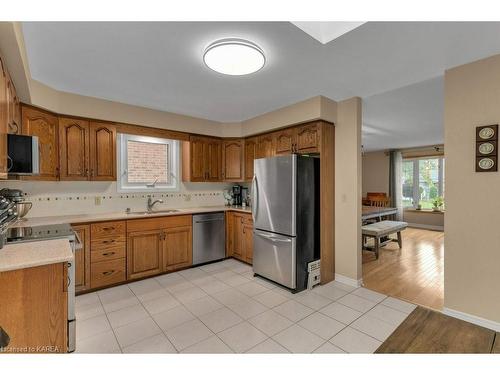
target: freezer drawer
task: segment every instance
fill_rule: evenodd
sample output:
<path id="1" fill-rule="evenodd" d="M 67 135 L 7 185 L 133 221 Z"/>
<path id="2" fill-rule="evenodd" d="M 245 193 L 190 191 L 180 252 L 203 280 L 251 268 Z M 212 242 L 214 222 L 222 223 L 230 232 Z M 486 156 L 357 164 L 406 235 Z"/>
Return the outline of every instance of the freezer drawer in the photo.
<path id="1" fill-rule="evenodd" d="M 224 213 L 221 212 L 214 213 L 193 215 L 193 265 L 200 264 L 225 258 L 225 226 Z"/>
<path id="2" fill-rule="evenodd" d="M 296 238 L 263 231 L 255 229 L 254 232 L 254 240 L 253 269 L 255 274 L 262 276 L 291 289 L 296 289 Z"/>

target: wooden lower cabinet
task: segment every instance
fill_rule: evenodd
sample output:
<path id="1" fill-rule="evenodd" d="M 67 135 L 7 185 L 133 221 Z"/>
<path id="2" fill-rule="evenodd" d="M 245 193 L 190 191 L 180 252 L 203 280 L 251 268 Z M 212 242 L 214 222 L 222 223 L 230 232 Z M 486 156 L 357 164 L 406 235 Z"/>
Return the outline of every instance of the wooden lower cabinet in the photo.
<path id="1" fill-rule="evenodd" d="M 163 271 L 168 271 L 188 267 L 192 265 L 192 226 L 186 226 L 184 227 L 170 228 L 164 230 L 164 234 Z"/>
<path id="2" fill-rule="evenodd" d="M 244 222 L 243 227 L 243 238 L 242 236 L 243 246 L 244 258 L 246 262 L 251 264 L 253 260 L 253 225 L 252 223 Z"/>
<path id="3" fill-rule="evenodd" d="M 63 353 L 67 351 L 67 262 L 59 263 L 5 272 L 0 272 L 0 325 L 10 337 L 10 344 L 3 349 L 6 353 L 40 353 L 47 352 Z"/>
<path id="4" fill-rule="evenodd" d="M 160 229 L 156 230 L 133 232 L 128 233 L 127 240 L 127 279 L 136 279 L 160 273 L 162 271 L 163 259 L 162 261 L 163 254 L 164 234 L 163 230 Z"/>
<path id="5" fill-rule="evenodd" d="M 115 284 L 125 281 L 126 279 L 125 258 L 121 258 L 123 259 L 110 260 L 93 263 L 91 265 L 91 288 L 98 288 Z"/>
<path id="6" fill-rule="evenodd" d="M 227 243 L 227 255 L 251 264 L 253 259 L 253 220 L 250 214 L 235 212 L 229 212 L 227 218 L 228 222 L 226 225 L 227 235 L 226 233 Z"/>
<path id="7" fill-rule="evenodd" d="M 77 225 L 72 227 L 81 242 L 81 248 L 76 250 L 75 251 L 75 288 L 76 292 L 83 291 L 90 288 L 90 284 L 91 274 L 90 269 L 91 265 L 90 248 L 90 225 Z"/>

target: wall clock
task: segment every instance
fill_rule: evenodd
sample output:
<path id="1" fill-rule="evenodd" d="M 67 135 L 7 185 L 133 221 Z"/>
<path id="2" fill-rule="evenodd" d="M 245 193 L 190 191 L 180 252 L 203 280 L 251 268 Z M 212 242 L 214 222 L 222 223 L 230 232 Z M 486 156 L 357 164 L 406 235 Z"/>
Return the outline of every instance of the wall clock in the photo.
<path id="1" fill-rule="evenodd" d="M 476 172 L 493 172 L 498 170 L 497 164 L 498 160 L 498 155 L 497 151 L 498 145 L 498 124 L 493 125 L 481 126 L 476 127 L 476 162 L 475 160 L 476 168 Z"/>

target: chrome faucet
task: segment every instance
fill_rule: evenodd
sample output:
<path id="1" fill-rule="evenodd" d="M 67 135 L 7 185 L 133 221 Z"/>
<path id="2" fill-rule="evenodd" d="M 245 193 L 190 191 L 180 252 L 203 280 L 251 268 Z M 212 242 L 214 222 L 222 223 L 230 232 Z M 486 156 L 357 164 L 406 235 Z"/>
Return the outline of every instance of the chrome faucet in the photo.
<path id="1" fill-rule="evenodd" d="M 153 201 L 151 197 L 148 197 L 147 206 L 147 211 L 152 213 L 154 205 L 158 203 L 163 203 L 163 200 L 160 199 Z"/>

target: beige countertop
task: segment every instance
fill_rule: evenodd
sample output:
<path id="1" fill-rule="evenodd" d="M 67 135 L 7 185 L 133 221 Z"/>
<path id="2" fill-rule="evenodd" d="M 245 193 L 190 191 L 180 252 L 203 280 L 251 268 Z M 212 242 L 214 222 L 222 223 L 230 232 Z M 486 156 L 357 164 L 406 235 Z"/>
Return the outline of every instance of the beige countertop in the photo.
<path id="1" fill-rule="evenodd" d="M 56 263 L 67 262 L 73 259 L 73 254 L 68 239 L 56 239 L 50 240 L 17 243 L 5 245 L 0 251 L 0 272 L 3 272 L 39 266 Z"/>
<path id="2" fill-rule="evenodd" d="M 238 212 L 251 213 L 251 207 L 231 206 L 204 206 L 206 207 L 201 207 L 173 209 L 178 210 L 175 212 L 159 212 L 151 214 L 128 214 L 124 211 L 118 212 L 102 213 L 56 216 L 36 217 L 27 219 L 13 224 L 12 227 L 25 227 L 39 225 L 70 224 L 89 223 L 93 222 L 134 219 L 157 217 L 171 216 L 193 214 L 223 211 L 234 211 Z"/>

